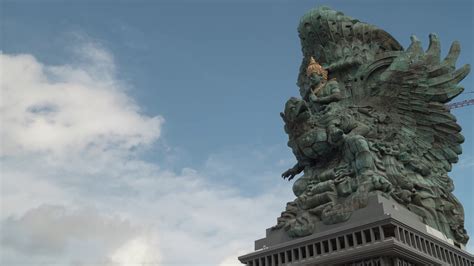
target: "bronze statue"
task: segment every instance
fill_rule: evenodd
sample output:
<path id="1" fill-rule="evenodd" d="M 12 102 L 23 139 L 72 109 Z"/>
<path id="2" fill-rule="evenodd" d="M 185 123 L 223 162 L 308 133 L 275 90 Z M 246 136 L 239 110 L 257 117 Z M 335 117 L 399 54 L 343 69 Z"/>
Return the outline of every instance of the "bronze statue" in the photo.
<path id="1" fill-rule="evenodd" d="M 387 32 L 326 7 L 320 7 L 309 12 L 302 18 L 298 28 L 302 46 L 303 58 L 298 79 L 301 97 L 288 99 L 282 116 L 289 139 L 288 144 L 297 159 L 296 165 L 281 175 L 289 180 L 301 173 L 305 173 L 294 182 L 293 190 L 297 198 L 288 204 L 274 229 L 284 228 L 292 238 L 312 234 L 318 221 L 330 224 L 348 220 L 353 211 L 364 207 L 370 194 L 379 193 L 392 198 L 422 218 L 424 223 L 442 232 L 448 237 L 464 245 L 469 238 L 464 227 L 464 214 L 462 206 L 452 193 L 454 186 L 447 174 L 461 153 L 461 144 L 465 138 L 460 134 L 461 128 L 445 104 L 461 93 L 464 89 L 457 85 L 471 71 L 468 64 L 456 70 L 455 64 L 460 52 L 459 42 L 454 42 L 446 58 L 440 60 L 440 43 L 436 34 L 431 34 L 429 49 L 423 51 L 419 40 L 413 36 L 411 44 L 406 50 Z"/>

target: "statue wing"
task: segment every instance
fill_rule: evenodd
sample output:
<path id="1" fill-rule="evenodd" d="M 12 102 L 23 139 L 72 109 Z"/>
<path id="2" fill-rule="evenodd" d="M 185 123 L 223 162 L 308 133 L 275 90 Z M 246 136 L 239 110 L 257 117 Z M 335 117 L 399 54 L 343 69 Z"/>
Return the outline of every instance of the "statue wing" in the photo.
<path id="1" fill-rule="evenodd" d="M 430 169 L 434 166 L 440 166 L 447 171 L 451 171 L 451 165 L 457 162 L 462 150 L 460 145 L 465 140 L 460 132 L 461 128 L 445 104 L 465 90 L 457 84 L 468 75 L 471 66 L 466 65 L 456 70 L 455 64 L 460 53 L 460 46 L 458 42 L 453 42 L 449 52 L 444 60 L 440 61 L 440 43 L 438 37 L 434 34 L 430 34 L 430 46 L 425 52 L 422 48 L 420 42 L 415 36 L 411 36 L 411 44 L 407 50 L 399 53 L 384 71 L 379 73 L 376 84 L 372 92 L 372 96 L 379 99 L 379 109 L 386 110 L 388 115 L 392 117 L 396 125 L 393 129 L 399 137 L 398 141 L 407 145 L 411 155 L 417 162 L 423 164 Z"/>

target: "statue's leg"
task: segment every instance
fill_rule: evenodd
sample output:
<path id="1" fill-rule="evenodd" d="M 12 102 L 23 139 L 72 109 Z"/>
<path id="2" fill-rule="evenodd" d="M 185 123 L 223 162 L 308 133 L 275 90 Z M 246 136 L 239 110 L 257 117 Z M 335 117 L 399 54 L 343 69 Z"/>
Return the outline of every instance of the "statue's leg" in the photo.
<path id="1" fill-rule="evenodd" d="M 374 160 L 370 151 L 369 146 L 365 138 L 359 135 L 352 135 L 354 136 L 349 136 L 345 138 L 346 143 L 345 147 L 347 148 L 346 152 L 350 152 L 350 156 L 346 156 L 353 158 L 354 162 L 355 171 L 358 176 L 364 173 L 375 169 Z"/>
<path id="2" fill-rule="evenodd" d="M 360 193 L 367 193 L 374 190 L 378 190 L 388 192 L 392 189 L 392 185 L 386 178 L 375 171 L 375 161 L 373 155 L 370 151 L 369 145 L 366 139 L 360 135 L 350 135 L 345 138 L 345 147 L 346 159 L 352 159 L 352 165 L 356 173 Z"/>

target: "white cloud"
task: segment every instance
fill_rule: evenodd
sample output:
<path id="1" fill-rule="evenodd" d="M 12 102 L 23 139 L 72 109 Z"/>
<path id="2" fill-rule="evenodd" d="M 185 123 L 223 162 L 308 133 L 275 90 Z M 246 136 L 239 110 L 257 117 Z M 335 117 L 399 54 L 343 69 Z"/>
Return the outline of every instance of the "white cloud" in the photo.
<path id="1" fill-rule="evenodd" d="M 40 260 L 46 263 L 64 263 L 64 260 L 73 260 L 77 263 L 116 262 L 105 255 L 122 249 L 119 244 L 129 241 L 133 242 L 136 235 L 144 232 L 144 230 L 117 216 L 103 214 L 92 208 L 69 208 L 59 205 L 42 205 L 28 211 L 20 217 L 11 216 L 1 222 L 1 245 L 7 256 L 1 258 L 12 265 L 19 263 L 32 263 Z M 28 254 L 28 256 L 13 257 L 14 254 Z"/>
<path id="2" fill-rule="evenodd" d="M 218 265 L 219 266 L 242 266 L 242 264 L 238 259 L 239 256 L 244 255 L 252 251 L 250 250 L 242 250 L 240 251 L 235 253 L 227 257 L 221 261 Z"/>
<path id="3" fill-rule="evenodd" d="M 265 194 L 250 197 L 242 196 L 237 189 L 214 185 L 206 181 L 206 178 L 194 170 L 186 169 L 179 173 L 162 170 L 154 165 L 137 160 L 127 160 L 122 157 L 115 157 L 116 168 L 111 172 L 104 161 L 91 159 L 89 167 L 100 169 L 90 175 L 81 171 L 81 166 L 66 165 L 69 170 L 69 175 L 78 179 L 72 184 L 64 183 L 52 172 L 59 167 L 53 164 L 52 169 L 40 170 L 36 174 L 29 170 L 25 170 L 27 178 L 33 185 L 37 175 L 44 185 L 40 187 L 26 185 L 27 181 L 16 184 L 14 180 L 8 181 L 8 191 L 25 191 L 19 194 L 13 193 L 2 195 L 2 200 L 11 205 L 4 210 L 16 216 L 8 215 L 4 220 L 9 222 L 1 226 L 10 232 L 14 223 L 16 231 L 32 232 L 28 226 L 33 225 L 36 233 L 8 235 L 14 239 L 34 238 L 38 239 L 32 243 L 41 243 L 58 252 L 46 258 L 55 258 L 54 262 L 64 265 L 71 265 L 73 261 L 84 263 L 81 259 L 86 254 L 90 258 L 89 262 L 106 261 L 112 265 L 121 265 L 134 259 L 141 261 L 145 260 L 158 265 L 218 265 L 235 257 L 236 250 L 251 250 L 254 240 L 264 236 L 264 229 L 276 223 L 276 218 L 287 200 L 291 197 L 289 187 L 269 189 Z M 132 225 L 123 238 L 115 238 L 96 222 L 81 222 L 84 211 L 66 211 L 69 223 L 59 227 L 48 221 L 57 213 L 61 213 L 61 208 L 49 211 L 43 207 L 34 207 L 43 202 L 51 204 L 64 202 L 69 208 L 82 210 L 87 206 L 94 208 L 95 215 L 90 215 L 92 220 L 119 221 L 126 221 Z M 27 246 L 18 244 L 8 247 L 10 251 L 14 250 L 18 259 L 32 256 Z M 93 241 L 88 237 L 97 231 L 103 232 L 100 241 Z M 71 246 L 64 250 L 54 249 L 64 242 L 67 238 Z M 35 165 L 48 163 L 42 159 L 35 159 L 34 168 L 39 169 Z M 156 233 L 157 239 L 150 240 L 143 237 Z M 45 221 L 39 225 L 25 222 L 30 220 Z M 34 257 L 36 259 L 49 254 L 41 253 Z M 50 236 L 52 241 L 42 241 Z M 6 180 L 14 176 L 8 174 Z M 71 228 L 70 232 L 64 228 Z M 52 225 L 49 229 L 46 224 Z"/>
<path id="4" fill-rule="evenodd" d="M 103 217 L 96 209 L 86 209 L 70 210 L 64 206 L 56 205 L 42 205 L 38 207 L 30 210 L 19 218 L 11 217 L 3 221 L 2 228 L 5 229 L 5 234 L 1 235 L 8 240 L 3 242 L 7 245 L 17 246 L 32 253 L 54 253 L 59 252 L 66 246 L 68 241 L 72 239 L 91 238 L 108 238 L 120 238 L 125 237 L 134 231 L 128 222 L 123 221 L 118 217 Z M 17 242 L 14 240 L 24 240 L 24 242 Z M 17 237 L 25 234 L 29 234 L 24 236 Z"/>
<path id="5" fill-rule="evenodd" d="M 155 238 L 148 236 L 141 236 L 143 237 L 138 237 L 131 240 L 116 250 L 110 257 L 112 262 L 119 266 L 140 265 L 159 265 L 161 258 L 159 252 L 158 245 Z"/>
<path id="6" fill-rule="evenodd" d="M 471 243 L 473 242 L 468 242 L 467 246 L 466 247 L 467 252 L 471 253 L 472 255 L 474 252 L 474 244 Z"/>
<path id="7" fill-rule="evenodd" d="M 0 107 L 3 127 L 1 127 L 2 155 L 9 156 L 24 152 L 52 152 L 63 154 L 72 150 L 80 150 L 91 148 L 107 149 L 114 145 L 126 149 L 145 144 L 150 144 L 158 138 L 163 120 L 160 116 L 150 117 L 140 114 L 138 106 L 125 94 L 123 85 L 113 78 L 115 76 L 112 57 L 106 52 L 88 43 L 84 48 L 80 49 L 86 60 L 78 66 L 67 65 L 63 66 L 50 66 L 42 64 L 30 55 L 12 55 L 0 54 L 2 99 Z"/>
<path id="8" fill-rule="evenodd" d="M 145 262 L 157 265 L 223 265 L 236 262 L 237 250 L 250 250 L 256 238 L 263 237 L 265 228 L 273 225 L 285 202 L 292 198 L 290 186 L 262 185 L 263 192 L 245 196 L 236 188 L 226 183 L 214 184 L 206 175 L 212 171 L 213 179 L 219 175 L 238 180 L 242 175 L 236 172 L 246 167 L 245 178 L 279 176 L 274 163 L 268 163 L 265 153 L 244 149 L 232 152 L 232 156 L 210 155 L 203 173 L 187 167 L 178 172 L 167 170 L 165 166 L 141 160 L 134 147 L 148 148 L 159 138 L 163 120 L 160 116 L 151 117 L 141 113 L 139 107 L 126 93 L 126 87 L 118 80 L 112 55 L 97 44 L 86 43 L 75 50 L 80 56 L 73 65 L 51 66 L 42 63 L 30 55 L 0 55 L 2 71 L 1 136 L 2 142 L 1 199 L 2 252 L 0 262 L 8 264 L 51 262 L 63 265 L 128 265 Z M 240 161 L 228 158 L 247 158 Z"/>

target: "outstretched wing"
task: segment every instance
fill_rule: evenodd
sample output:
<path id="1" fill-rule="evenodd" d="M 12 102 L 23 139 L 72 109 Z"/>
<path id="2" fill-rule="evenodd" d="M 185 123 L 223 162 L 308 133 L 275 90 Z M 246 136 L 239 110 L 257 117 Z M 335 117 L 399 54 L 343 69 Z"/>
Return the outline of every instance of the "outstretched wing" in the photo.
<path id="1" fill-rule="evenodd" d="M 452 115 L 445 104 L 461 93 L 464 89 L 457 84 L 466 77 L 470 70 L 470 65 L 465 65 L 456 71 L 455 64 L 460 52 L 460 46 L 458 42 L 454 42 L 451 47 L 449 53 L 443 61 L 440 60 L 440 43 L 438 38 L 435 34 L 431 34 L 429 47 L 426 52 L 422 50 L 420 42 L 415 36 L 411 37 L 411 44 L 407 50 L 395 57 L 387 69 L 380 74 L 377 84 L 377 90 L 373 96 L 379 98 L 384 105 L 384 110 L 389 110 L 397 127 L 399 141 L 407 145 L 411 155 L 415 157 L 418 162 L 424 164 L 429 170 L 433 166 L 441 166 L 447 171 L 451 171 L 451 164 L 458 162 L 458 156 L 462 151 L 460 144 L 465 140 L 460 132 L 461 128 L 456 122 L 456 118 Z"/>

